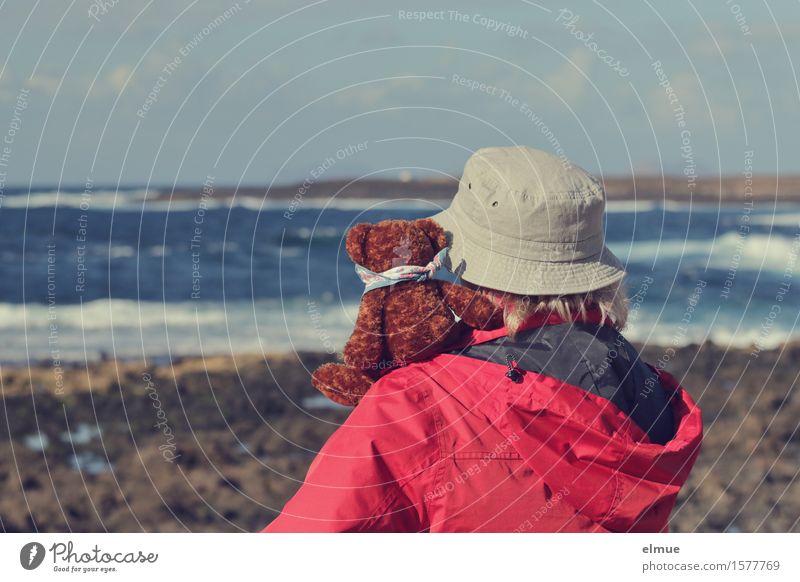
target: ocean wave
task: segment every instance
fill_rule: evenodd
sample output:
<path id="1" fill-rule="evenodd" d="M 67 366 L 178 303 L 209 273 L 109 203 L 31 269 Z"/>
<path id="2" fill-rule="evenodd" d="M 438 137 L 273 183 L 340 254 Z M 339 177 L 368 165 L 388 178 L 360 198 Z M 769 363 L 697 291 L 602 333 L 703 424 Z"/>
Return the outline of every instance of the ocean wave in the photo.
<path id="1" fill-rule="evenodd" d="M 648 212 L 660 208 L 660 205 L 656 201 L 640 200 L 619 200 L 617 201 L 609 201 L 606 205 L 606 211 L 610 213 L 629 213 Z"/>
<path id="2" fill-rule="evenodd" d="M 793 227 L 800 229 L 800 213 L 785 213 L 775 212 L 777 213 L 751 215 L 750 223 L 755 225 L 764 226 Z"/>
<path id="3" fill-rule="evenodd" d="M 127 191 L 103 190 L 91 191 L 86 194 L 82 192 L 64 192 L 54 191 L 32 192 L 26 195 L 21 194 L 5 196 L 0 204 L 0 208 L 16 209 L 61 208 L 82 208 L 86 210 L 109 210 L 122 207 L 135 207 L 141 209 L 143 202 L 148 198 L 159 194 L 155 191 L 143 189 Z"/>
<path id="4" fill-rule="evenodd" d="M 104 355 L 132 359 L 241 353 L 312 351 L 334 353 L 340 352 L 354 327 L 359 301 L 337 302 L 331 295 L 310 300 L 297 298 L 287 300 L 267 299 L 254 302 L 241 301 L 225 303 L 201 302 L 159 303 L 117 299 L 92 301 L 81 305 L 48 306 L 35 304 L 0 304 L 0 362 L 48 361 L 56 358 L 62 361 L 94 360 Z M 683 326 L 678 315 L 659 314 L 660 309 L 643 306 L 624 333 L 630 340 L 654 345 L 678 347 L 710 340 L 719 345 L 740 349 L 758 345 L 763 349 L 774 348 L 799 335 L 797 330 L 790 328 L 791 320 L 774 322 L 766 334 L 761 327 L 765 310 L 757 307 L 741 312 L 697 314 L 689 326 Z"/>
<path id="5" fill-rule="evenodd" d="M 687 326 L 673 316 L 657 316 L 652 312 L 640 311 L 635 321 L 629 323 L 623 333 L 625 337 L 631 341 L 650 345 L 676 348 L 694 344 L 698 345 L 708 341 L 720 346 L 733 349 L 746 349 L 757 346 L 761 349 L 772 349 L 780 347 L 789 341 L 796 340 L 800 334 L 800 330 L 788 326 L 794 319 L 788 319 L 786 323 L 773 321 L 768 328 L 762 328 L 768 309 L 752 309 L 747 312 L 738 314 L 731 313 L 715 316 L 698 317 Z"/>
<path id="6" fill-rule="evenodd" d="M 116 299 L 95 300 L 82 305 L 0 304 L 0 362 L 46 361 L 55 358 L 65 361 L 95 360 L 104 354 L 127 359 L 140 359 L 147 357 L 212 355 L 222 353 L 316 351 L 336 352 L 342 349 L 353 328 L 358 309 L 358 302 L 336 303 L 329 299 L 295 299 L 265 299 L 254 302 L 240 301 L 224 303 L 204 302 L 163 303 Z"/>
<path id="7" fill-rule="evenodd" d="M 293 245 L 313 243 L 328 243 L 343 240 L 346 231 L 344 229 L 331 226 L 322 226 L 314 228 L 307 227 L 293 228 L 287 228 L 281 239 L 285 245 Z"/>
<path id="8" fill-rule="evenodd" d="M 726 270 L 733 268 L 751 271 L 782 273 L 792 261 L 796 261 L 800 248 L 797 241 L 793 237 L 781 235 L 751 234 L 743 236 L 736 232 L 730 232 L 713 239 L 668 239 L 648 241 L 638 241 L 632 244 L 621 242 L 608 242 L 612 252 L 622 260 L 634 263 L 648 263 L 672 259 L 684 261 L 708 260 L 711 268 Z"/>
<path id="9" fill-rule="evenodd" d="M 5 196 L 0 204 L 0 208 L 16 209 L 65 208 L 81 208 L 88 211 L 147 212 L 182 212 L 197 211 L 201 204 L 201 198 L 188 199 L 182 198 L 170 199 L 166 193 L 150 189 L 134 190 L 98 190 L 87 193 L 70 191 L 45 191 Z M 434 202 L 420 199 L 393 198 L 326 198 L 276 199 L 241 195 L 236 197 L 202 198 L 202 205 L 205 210 L 240 208 L 256 211 L 283 211 L 292 214 L 299 210 L 316 209 L 345 210 L 430 210 L 432 214 L 449 205 L 449 201 Z"/>

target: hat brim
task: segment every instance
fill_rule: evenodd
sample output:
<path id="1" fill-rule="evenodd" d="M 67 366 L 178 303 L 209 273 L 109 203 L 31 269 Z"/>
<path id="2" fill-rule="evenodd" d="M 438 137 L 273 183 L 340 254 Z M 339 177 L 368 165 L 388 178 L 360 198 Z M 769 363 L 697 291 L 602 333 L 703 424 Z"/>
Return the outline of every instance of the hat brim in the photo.
<path id="1" fill-rule="evenodd" d="M 493 250 L 491 239 L 478 244 L 465 234 L 448 208 L 430 217 L 447 231 L 450 248 L 445 266 L 466 281 L 484 287 L 522 295 L 564 295 L 590 292 L 618 282 L 626 275 L 621 262 L 606 246 L 595 256 L 567 261 L 552 262 L 523 259 Z"/>

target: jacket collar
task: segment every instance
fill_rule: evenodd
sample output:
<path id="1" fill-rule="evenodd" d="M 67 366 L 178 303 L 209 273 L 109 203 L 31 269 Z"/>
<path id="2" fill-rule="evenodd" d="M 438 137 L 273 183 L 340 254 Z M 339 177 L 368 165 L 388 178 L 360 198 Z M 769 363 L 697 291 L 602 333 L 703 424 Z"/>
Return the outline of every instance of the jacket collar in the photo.
<path id="1" fill-rule="evenodd" d="M 581 318 L 580 314 L 576 314 L 570 319 L 561 318 L 557 313 L 539 313 L 535 314 L 523 322 L 518 331 L 519 332 L 549 325 L 556 325 L 571 322 L 580 322 L 598 325 L 605 325 L 610 326 L 614 324 L 608 317 L 604 318 L 599 308 L 591 308 L 587 310 L 586 318 Z M 507 330 L 504 326 L 500 328 L 492 330 L 482 330 L 474 329 L 468 337 L 462 342 L 458 342 L 457 349 L 464 348 L 471 345 L 476 345 L 509 335 Z"/>

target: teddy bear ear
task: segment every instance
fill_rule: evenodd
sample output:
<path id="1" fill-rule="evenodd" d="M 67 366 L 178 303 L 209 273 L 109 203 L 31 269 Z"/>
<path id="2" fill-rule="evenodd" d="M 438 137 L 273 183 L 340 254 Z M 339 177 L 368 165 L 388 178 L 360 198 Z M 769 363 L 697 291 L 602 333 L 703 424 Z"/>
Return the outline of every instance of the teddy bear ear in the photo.
<path id="1" fill-rule="evenodd" d="M 364 246 L 368 234 L 372 227 L 372 225 L 365 223 L 360 223 L 351 228 L 348 232 L 346 238 L 346 250 L 351 259 L 356 263 L 360 265 L 364 265 L 366 258 L 366 254 Z"/>
<path id="2" fill-rule="evenodd" d="M 444 248 L 448 246 L 447 237 L 444 229 L 436 222 L 429 218 L 415 220 L 413 225 L 421 230 L 428 237 L 435 252 L 439 252 Z"/>

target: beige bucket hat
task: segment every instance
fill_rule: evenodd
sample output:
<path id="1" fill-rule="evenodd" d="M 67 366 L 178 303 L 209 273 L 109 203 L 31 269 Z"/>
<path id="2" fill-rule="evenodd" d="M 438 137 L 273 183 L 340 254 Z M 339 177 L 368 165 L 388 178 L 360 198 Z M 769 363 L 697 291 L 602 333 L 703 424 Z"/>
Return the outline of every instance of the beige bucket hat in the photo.
<path id="1" fill-rule="evenodd" d="M 605 194 L 599 182 L 578 166 L 546 152 L 528 146 L 483 148 L 474 153 L 466 163 L 458 190 L 449 208 L 431 217 L 447 231 L 451 246 L 446 266 L 466 281 L 496 290 L 525 295 L 559 295 L 588 292 L 607 286 L 622 279 L 625 274 L 623 266 L 605 245 L 603 225 L 605 206 Z"/>

